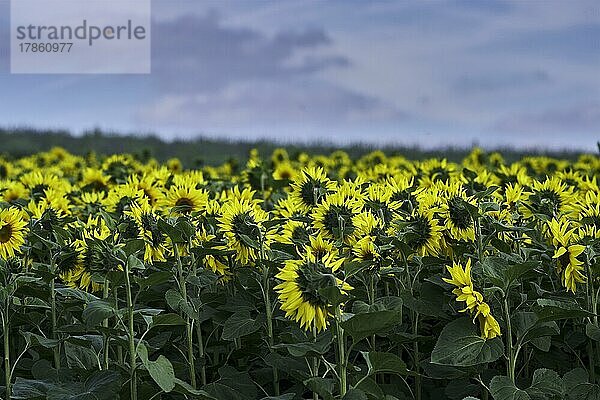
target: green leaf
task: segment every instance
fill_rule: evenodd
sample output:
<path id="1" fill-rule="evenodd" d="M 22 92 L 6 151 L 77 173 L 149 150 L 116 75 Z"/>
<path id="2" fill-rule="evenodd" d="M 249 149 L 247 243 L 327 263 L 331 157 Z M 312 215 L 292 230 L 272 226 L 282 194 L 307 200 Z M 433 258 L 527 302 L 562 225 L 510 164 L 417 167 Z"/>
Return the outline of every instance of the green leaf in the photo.
<path id="1" fill-rule="evenodd" d="M 65 342 L 65 353 L 67 361 L 67 365 L 71 368 L 76 368 L 89 370 L 93 370 L 98 368 L 98 356 L 95 351 L 88 347 L 84 347 L 79 345 L 68 342 Z"/>
<path id="2" fill-rule="evenodd" d="M 506 292 L 510 287 L 522 277 L 530 273 L 541 264 L 537 261 L 531 261 L 519 262 L 511 261 L 509 257 L 498 257 L 494 256 L 485 258 L 482 263 L 482 268 L 484 275 L 492 284 L 501 288 Z"/>
<path id="3" fill-rule="evenodd" d="M 194 399 L 207 400 L 217 400 L 212 396 L 208 393 L 202 390 L 195 389 L 188 383 L 177 378 L 174 379 L 175 387 L 172 391 L 186 395 L 187 395 Z"/>
<path id="4" fill-rule="evenodd" d="M 142 361 L 142 363 L 154 381 L 163 391 L 168 393 L 175 388 L 175 375 L 173 367 L 170 361 L 165 356 L 161 355 L 154 361 L 149 360 L 147 350 L 144 344 L 140 344 L 138 348 L 138 355 Z"/>
<path id="5" fill-rule="evenodd" d="M 157 223 L 157 227 L 170 238 L 173 243 L 187 243 L 189 239 L 194 233 L 194 229 L 189 222 L 184 219 L 179 219 L 173 226 L 163 219 L 159 219 Z"/>
<path id="6" fill-rule="evenodd" d="M 110 302 L 105 300 L 96 300 L 87 304 L 85 308 L 82 313 L 82 317 L 88 328 L 97 326 L 103 321 L 108 318 L 113 317 L 116 313 L 116 311 Z"/>
<path id="7" fill-rule="evenodd" d="M 175 311 L 180 311 L 189 317 L 193 319 L 197 316 L 192 307 L 182 296 L 180 292 L 173 289 L 169 289 L 165 294 L 165 299 L 168 305 Z"/>
<path id="8" fill-rule="evenodd" d="M 285 343 L 279 344 L 273 346 L 274 349 L 285 349 L 294 357 L 304 357 L 312 353 L 321 355 L 326 354 L 329 350 L 332 340 L 331 334 L 323 334 L 319 335 L 316 342 Z"/>
<path id="9" fill-rule="evenodd" d="M 354 388 L 359 389 L 368 395 L 370 399 L 384 399 L 385 395 L 382 389 L 378 383 L 371 377 L 366 377 L 368 378 L 363 379 L 361 383 Z"/>
<path id="10" fill-rule="evenodd" d="M 332 379 L 328 379 L 319 377 L 312 377 L 304 381 L 304 385 L 309 389 L 314 392 L 320 395 L 325 400 L 333 400 L 334 382 Z"/>
<path id="11" fill-rule="evenodd" d="M 581 368 L 576 368 L 564 374 L 563 380 L 565 392 L 570 400 L 600 400 L 600 386 L 589 382 L 589 377 L 587 372 Z"/>
<path id="12" fill-rule="evenodd" d="M 600 341 L 600 328 L 592 323 L 588 323 L 586 326 L 586 335 L 591 339 L 595 341 Z"/>
<path id="13" fill-rule="evenodd" d="M 380 311 L 356 314 L 347 320 L 341 323 L 343 328 L 353 339 L 356 342 L 376 334 L 381 334 L 387 332 L 401 323 L 402 319 L 402 314 L 401 310 L 384 310 Z"/>
<path id="14" fill-rule="evenodd" d="M 530 400 L 531 398 L 527 392 L 516 387 L 510 378 L 506 376 L 495 376 L 492 380 L 490 384 L 490 391 L 492 395 L 494 400 Z"/>
<path id="15" fill-rule="evenodd" d="M 332 286 L 319 289 L 319 294 L 323 296 L 331 305 L 336 306 L 347 301 L 349 299 L 349 295 L 343 294 L 339 288 L 335 286 Z"/>
<path id="16" fill-rule="evenodd" d="M 371 375 L 379 373 L 390 373 L 400 375 L 407 375 L 408 373 L 407 367 L 402 359 L 393 353 L 377 352 L 361 352 L 361 353 L 367 364 L 368 368 L 368 375 Z"/>
<path id="17" fill-rule="evenodd" d="M 204 390 L 217 399 L 238 400 L 244 400 L 255 399 L 257 396 L 257 391 L 254 382 L 246 372 L 240 372 L 229 366 L 224 366 L 219 369 L 219 375 L 222 377 L 217 381 L 204 386 Z"/>
<path id="18" fill-rule="evenodd" d="M 360 390 L 355 388 L 352 388 L 347 391 L 346 395 L 341 399 L 344 400 L 368 400 L 367 396 L 364 392 Z"/>
<path id="19" fill-rule="evenodd" d="M 255 320 L 251 318 L 248 311 L 240 311 L 235 313 L 225 321 L 223 328 L 222 339 L 230 341 L 255 332 L 260 329 L 261 324 Z"/>
<path id="20" fill-rule="evenodd" d="M 168 282 L 173 278 L 173 274 L 169 271 L 159 271 L 151 274 L 146 277 L 135 277 L 134 279 L 137 284 L 142 288 L 147 288 L 158 285 Z"/>
<path id="21" fill-rule="evenodd" d="M 539 321 L 535 313 L 531 312 L 518 312 L 513 315 L 513 324 L 517 336 L 522 344 L 532 341 L 534 345 L 539 344 L 539 340 L 536 343 L 536 339 L 545 338 L 551 336 L 558 335 L 560 332 L 558 325 L 553 321 L 543 322 Z"/>
<path id="22" fill-rule="evenodd" d="M 162 314 L 156 315 L 152 317 L 152 321 L 149 328 L 153 328 L 159 326 L 179 326 L 186 325 L 186 322 L 177 314 L 169 313 L 165 313 L 167 314 Z"/>
<path id="23" fill-rule="evenodd" d="M 60 344 L 60 340 L 47 338 L 40 335 L 35 334 L 31 332 L 22 332 L 22 335 L 25 339 L 28 344 L 32 346 L 37 346 L 37 345 L 41 346 L 45 348 L 52 348 L 57 346 Z"/>
<path id="24" fill-rule="evenodd" d="M 445 326 L 440 335 L 431 356 L 431 363 L 438 364 L 465 367 L 496 361 L 504 354 L 504 347 L 502 341 L 499 336 L 493 339 L 486 340 L 480 337 L 476 330 L 475 326 L 470 318 L 466 317 L 455 320 Z"/>
<path id="25" fill-rule="evenodd" d="M 532 399 L 541 400 L 561 400 L 564 398 L 563 393 L 563 383 L 561 377 L 555 371 L 547 369 L 538 369 L 534 372 L 531 386 L 526 391 Z"/>
<path id="26" fill-rule="evenodd" d="M 144 262 L 132 254 L 128 256 L 127 260 L 127 264 L 130 271 L 132 271 L 136 269 L 143 270 L 146 268 Z"/>
<path id="27" fill-rule="evenodd" d="M 587 311 L 575 301 L 543 299 L 537 299 L 536 303 L 533 307 L 533 309 L 540 321 L 552 321 L 575 318 L 583 318 L 593 316 L 593 314 Z"/>

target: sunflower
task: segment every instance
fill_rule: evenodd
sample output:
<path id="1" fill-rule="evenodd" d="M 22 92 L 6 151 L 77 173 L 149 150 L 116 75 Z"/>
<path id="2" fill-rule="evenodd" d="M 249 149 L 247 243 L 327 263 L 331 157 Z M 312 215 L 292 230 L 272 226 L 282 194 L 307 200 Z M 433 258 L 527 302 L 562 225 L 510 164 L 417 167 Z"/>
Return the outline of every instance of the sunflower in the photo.
<path id="1" fill-rule="evenodd" d="M 401 234 L 406 244 L 420 256 L 433 256 L 438 255 L 443 247 L 445 246 L 443 238 L 443 227 L 439 226 L 437 219 L 433 217 L 433 211 L 423 212 L 416 211 L 405 221 L 397 221 L 389 231 L 393 235 Z"/>
<path id="2" fill-rule="evenodd" d="M 578 257 L 585 251 L 585 246 L 575 243 L 578 238 L 575 228 L 571 228 L 568 220 L 564 219 L 559 220 L 555 219 L 548 222 L 552 242 L 555 248 L 553 259 L 557 260 L 558 273 L 562 273 L 562 282 L 564 287 L 569 291 L 575 293 L 577 284 L 586 282 L 586 278 L 584 272 L 583 262 Z"/>
<path id="3" fill-rule="evenodd" d="M 24 218 L 22 212 L 18 209 L 14 207 L 11 207 L 0 210 L 0 257 L 5 260 L 13 257 L 19 252 L 21 247 L 25 242 L 25 235 L 27 223 Z"/>
<path id="4" fill-rule="evenodd" d="M 175 172 L 180 172 L 183 170 L 183 166 L 181 162 L 178 158 L 172 158 L 168 160 L 167 159 L 166 165 L 169 170 Z"/>
<path id="5" fill-rule="evenodd" d="M 300 209 L 305 212 L 311 212 L 315 206 L 319 205 L 325 196 L 335 190 L 335 183 L 330 181 L 322 167 L 310 167 L 301 171 L 291 185 L 291 192 L 290 196 Z"/>
<path id="6" fill-rule="evenodd" d="M 555 176 L 542 181 L 534 181 L 532 185 L 532 192 L 522 206 L 521 211 L 526 218 L 530 218 L 534 215 L 543 215 L 550 219 L 569 212 L 575 211 L 576 197 L 573 192 L 572 188 Z"/>
<path id="7" fill-rule="evenodd" d="M 309 244 L 305 248 L 308 254 L 310 252 L 310 256 L 318 260 L 322 259 L 326 257 L 337 257 L 338 253 L 338 250 L 333 242 L 324 237 L 324 235 L 319 231 L 316 236 L 313 235 L 309 236 Z"/>
<path id="8" fill-rule="evenodd" d="M 369 210 L 381 220 L 385 226 L 397 217 L 401 209 L 402 205 L 402 201 L 393 201 L 392 199 L 394 192 L 387 184 L 372 184 L 366 189 L 365 208 Z"/>
<path id="9" fill-rule="evenodd" d="M 280 200 L 276 204 L 273 213 L 276 217 L 283 218 L 290 218 L 303 216 L 304 214 L 302 210 L 292 198 L 288 197 Z"/>
<path id="10" fill-rule="evenodd" d="M 205 208 L 208 201 L 208 193 L 195 187 L 197 186 L 191 180 L 187 180 L 177 185 L 172 185 L 167 192 L 159 204 L 164 207 L 171 210 L 176 214 L 182 215 L 203 210 Z"/>
<path id="11" fill-rule="evenodd" d="M 476 206 L 474 200 L 466 195 L 462 189 L 459 189 L 450 194 L 450 197 L 446 200 L 441 213 L 444 219 L 444 225 L 451 238 L 456 240 L 475 241 L 475 233 L 473 220 L 469 211 L 469 206 Z"/>
<path id="12" fill-rule="evenodd" d="M 456 287 L 452 292 L 456 295 L 456 300 L 465 303 L 466 308 L 459 312 L 468 312 L 474 314 L 473 321 L 478 318 L 480 325 L 482 339 L 491 339 L 502 334 L 501 333 L 499 325 L 495 318 L 491 315 L 491 311 L 489 305 L 483 301 L 483 295 L 479 292 L 475 290 L 473 284 L 471 276 L 471 259 L 468 259 L 465 267 L 455 262 L 452 267 L 446 267 L 452 278 L 443 278 L 444 281 Z"/>
<path id="13" fill-rule="evenodd" d="M 276 241 L 283 243 L 296 245 L 301 246 L 308 244 L 309 242 L 310 233 L 305 223 L 298 221 L 292 220 L 288 220 L 284 225 L 281 233 L 277 238 L 276 236 Z"/>
<path id="14" fill-rule="evenodd" d="M 105 246 L 111 246 L 107 242 L 113 235 L 102 218 L 89 216 L 85 226 L 79 227 L 82 232 L 80 239 L 76 239 L 66 252 L 67 258 L 59 266 L 60 276 L 63 281 L 71 287 L 77 287 L 85 291 L 96 292 L 102 290 L 102 285 L 96 282 L 92 278 L 94 273 L 101 272 L 106 272 L 113 269 L 111 266 L 112 262 L 107 259 L 108 252 Z M 73 251 L 75 257 L 69 257 L 70 252 L 69 250 Z M 69 263 L 64 263 L 70 259 L 73 260 Z"/>
<path id="15" fill-rule="evenodd" d="M 143 191 L 132 185 L 124 184 L 113 187 L 109 192 L 106 201 L 107 206 L 109 211 L 120 214 L 129 209 L 132 202 L 136 201 L 138 202 L 145 201 Z"/>
<path id="16" fill-rule="evenodd" d="M 355 260 L 365 262 L 371 262 L 374 264 L 381 260 L 381 255 L 377 245 L 375 243 L 375 238 L 371 236 L 365 236 L 354 244 L 352 248 L 352 252 L 355 258 Z"/>
<path id="17" fill-rule="evenodd" d="M 362 210 L 363 202 L 356 197 L 346 196 L 339 192 L 328 196 L 322 202 L 312 213 L 314 229 L 323 231 L 325 235 L 333 239 L 345 242 L 351 242 L 354 238 L 357 223 L 356 219 Z"/>
<path id="18" fill-rule="evenodd" d="M 247 200 L 234 197 L 223 205 L 221 209 L 222 216 L 218 217 L 219 226 L 224 234 L 227 241 L 228 248 L 236 252 L 236 259 L 240 262 L 245 265 L 255 260 L 260 249 L 261 243 L 267 245 L 262 229 L 261 224 L 268 219 L 268 215 L 265 211 L 261 209 L 258 203 Z"/>
<path id="19" fill-rule="evenodd" d="M 30 172 L 21 176 L 20 179 L 21 183 L 28 189 L 31 197 L 37 201 L 45 196 L 47 190 L 50 189 L 60 190 L 65 193 L 70 190 L 70 185 L 66 180 L 60 179 L 57 175 L 50 173 L 44 173 L 35 171 L 37 172 Z"/>
<path id="20" fill-rule="evenodd" d="M 293 180 L 297 174 L 296 170 L 291 163 L 287 162 L 284 162 L 277 164 L 274 170 L 272 175 L 274 180 Z"/>
<path id="21" fill-rule="evenodd" d="M 453 163 L 449 163 L 446 159 L 430 159 L 418 164 L 421 171 L 421 177 L 419 183 L 421 187 L 428 187 L 437 182 L 449 183 L 454 178 L 458 176 L 457 166 Z"/>
<path id="22" fill-rule="evenodd" d="M 137 237 L 144 241 L 145 246 L 144 257 L 144 261 L 150 263 L 154 261 L 166 261 L 165 255 L 166 251 L 166 236 L 157 226 L 158 220 L 158 216 L 147 201 L 141 201 L 139 202 L 132 202 L 129 210 L 125 211 L 125 215 L 131 218 L 135 223 L 138 232 Z"/>
<path id="23" fill-rule="evenodd" d="M 155 206 L 158 202 L 158 201 L 162 199 L 163 195 L 159 186 L 154 179 L 148 176 L 143 176 L 140 180 L 140 178 L 136 176 L 132 176 L 127 180 L 127 184 L 135 190 L 141 190 L 144 196 L 151 206 Z"/>
<path id="24" fill-rule="evenodd" d="M 10 203 L 20 199 L 26 199 L 29 193 L 23 184 L 19 182 L 15 181 L 6 181 L 2 183 L 2 189 L 0 189 L 0 192 L 2 192 L 2 200 L 8 203 Z"/>
<path id="25" fill-rule="evenodd" d="M 298 321 L 303 329 L 310 330 L 314 327 L 318 332 L 327 327 L 330 314 L 328 300 L 320 293 L 320 289 L 335 285 L 344 293 L 353 289 L 351 286 L 337 278 L 333 277 L 333 273 L 339 269 L 343 261 L 329 256 L 319 260 L 308 254 L 305 258 L 298 260 L 287 260 L 284 266 L 275 277 L 283 282 L 274 288 L 281 304 L 281 310 L 286 313 L 286 317 Z"/>
<path id="26" fill-rule="evenodd" d="M 81 185 L 83 191 L 107 191 L 109 186 L 110 180 L 110 176 L 104 174 L 102 170 L 97 169 L 93 168 L 86 168 L 83 172 L 81 181 L 80 185 Z"/>
<path id="27" fill-rule="evenodd" d="M 203 265 L 219 276 L 220 276 L 222 281 L 227 281 L 230 279 L 231 273 L 227 264 L 221 260 L 218 256 L 211 254 L 205 254 L 202 258 Z M 201 229 L 197 230 L 191 242 L 191 247 L 194 248 L 203 247 L 201 248 L 210 247 L 210 243 L 216 239 L 216 236 L 208 233 L 203 226 Z"/>
<path id="28" fill-rule="evenodd" d="M 271 160 L 274 166 L 287 162 L 289 160 L 289 156 L 287 150 L 283 148 L 278 148 L 273 151 L 271 158 Z"/>
<path id="29" fill-rule="evenodd" d="M 532 178 L 528 176 L 526 168 L 522 165 L 518 163 L 514 163 L 509 166 L 504 165 L 500 165 L 495 173 L 499 177 L 501 186 L 505 186 L 509 184 L 518 184 L 522 186 L 527 186 L 532 182 Z"/>

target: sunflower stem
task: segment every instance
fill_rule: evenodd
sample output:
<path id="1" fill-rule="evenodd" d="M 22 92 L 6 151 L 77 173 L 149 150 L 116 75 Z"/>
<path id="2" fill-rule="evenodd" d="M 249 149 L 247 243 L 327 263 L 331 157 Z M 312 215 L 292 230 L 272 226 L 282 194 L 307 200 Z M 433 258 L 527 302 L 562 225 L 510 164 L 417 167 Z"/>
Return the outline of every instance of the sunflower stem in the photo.
<path id="1" fill-rule="evenodd" d="M 195 389 L 196 387 L 196 383 L 195 364 L 193 348 L 193 328 L 190 317 L 185 315 L 186 327 L 187 357 L 191 386 Z M 178 245 L 174 243 L 174 253 L 176 257 L 179 280 L 180 292 L 183 299 L 187 304 L 188 301 L 187 290 L 181 257 L 178 249 Z"/>
<path id="2" fill-rule="evenodd" d="M 267 331 L 269 348 L 269 352 L 272 353 L 274 344 L 272 306 L 270 298 L 270 269 L 268 264 L 264 263 L 264 236 L 259 227 L 260 250 L 259 248 L 259 264 L 261 265 L 263 274 L 262 279 L 263 293 L 265 306 L 267 325 Z M 275 396 L 279 396 L 280 392 L 278 371 L 276 367 L 273 367 L 273 383 Z"/>
<path id="3" fill-rule="evenodd" d="M 52 339 L 57 339 L 57 321 L 56 302 L 55 283 L 55 279 L 53 275 L 50 283 L 51 301 L 51 305 Z M 58 345 L 53 348 L 53 353 L 55 369 L 58 370 L 61 368 L 60 357 L 60 349 Z M 52 269 L 52 274 L 54 274 L 53 262 L 52 261 L 51 271 Z"/>
<path id="4" fill-rule="evenodd" d="M 11 376 L 10 353 L 10 344 L 9 325 L 9 321 L 8 317 L 9 313 L 10 297 L 7 299 L 5 299 L 5 309 L 2 313 L 2 332 L 3 336 L 4 358 L 4 363 L 6 399 L 9 400 L 11 399 Z"/>
<path id="5" fill-rule="evenodd" d="M 109 367 L 109 344 L 110 339 L 108 333 L 104 332 L 103 335 L 103 366 L 106 371 Z M 109 288 L 108 279 L 105 277 L 103 287 L 103 299 L 107 299 L 109 295 Z M 109 325 L 108 318 L 103 320 L 103 327 L 108 329 Z"/>
<path id="6" fill-rule="evenodd" d="M 509 378 L 514 385 L 515 381 L 516 355 L 513 347 L 512 332 L 512 326 L 510 318 L 510 314 L 507 295 L 505 294 L 503 298 L 504 313 L 507 327 L 507 349 L 508 353 L 507 366 L 507 374 Z"/>
<path id="7" fill-rule="evenodd" d="M 128 317 L 128 331 L 129 351 L 130 361 L 129 359 L 130 377 L 130 400 L 137 400 L 137 374 L 136 367 L 137 359 L 135 342 L 134 321 L 134 313 L 132 297 L 132 292 L 130 280 L 129 262 L 125 262 L 126 293 Z"/>
<path id="8" fill-rule="evenodd" d="M 345 346 L 344 332 L 341 326 L 341 319 L 342 315 L 341 306 L 337 305 L 335 312 L 336 334 L 338 349 L 338 368 L 340 388 L 340 393 L 341 397 L 345 396 L 347 391 L 347 386 Z"/>
<path id="9" fill-rule="evenodd" d="M 272 307 L 270 297 L 269 270 L 268 265 L 263 265 L 263 286 L 265 306 L 267 326 L 267 330 L 269 347 L 269 351 L 272 352 L 274 344 L 273 324 Z M 279 397 L 279 382 L 278 371 L 275 366 L 273 369 L 273 375 L 274 383 L 273 381 L 275 395 Z M 262 256 L 261 259 L 262 262 Z"/>
<path id="10" fill-rule="evenodd" d="M 117 348 L 117 357 L 118 363 L 122 368 L 124 365 L 124 361 L 123 348 L 120 342 L 116 342 Z M 113 288 L 115 304 L 115 309 L 119 310 L 118 286 Z"/>
<path id="11" fill-rule="evenodd" d="M 419 361 L 420 357 L 419 352 L 419 347 L 417 339 L 418 329 L 419 315 L 417 312 L 413 312 L 413 329 L 414 341 L 413 345 L 414 359 L 414 366 L 416 375 L 415 378 L 415 396 L 416 400 L 421 400 L 422 394 L 422 387 L 421 376 L 419 370 Z"/>
<path id="12" fill-rule="evenodd" d="M 201 324 L 199 319 L 195 326 L 196 330 L 196 334 L 198 343 L 198 354 L 199 358 L 202 362 L 200 370 L 201 385 L 206 385 L 207 381 L 206 378 L 205 355 L 204 342 Z M 193 273 L 197 276 L 197 271 L 196 267 L 195 256 L 193 252 L 190 253 Z M 198 289 L 196 295 L 199 299 L 200 295 L 200 289 Z M 204 262 L 201 258 L 200 263 Z M 190 248 L 191 246 L 191 240 L 190 242 Z"/>
<path id="13" fill-rule="evenodd" d="M 318 370 L 319 368 L 319 359 L 316 355 L 312 360 L 313 362 L 312 370 L 313 374 L 313 377 L 318 378 L 319 376 Z M 313 343 L 316 343 L 317 339 L 317 329 L 316 324 L 313 324 L 312 328 L 313 338 Z M 314 391 L 313 392 L 313 400 L 318 400 L 318 393 Z"/>

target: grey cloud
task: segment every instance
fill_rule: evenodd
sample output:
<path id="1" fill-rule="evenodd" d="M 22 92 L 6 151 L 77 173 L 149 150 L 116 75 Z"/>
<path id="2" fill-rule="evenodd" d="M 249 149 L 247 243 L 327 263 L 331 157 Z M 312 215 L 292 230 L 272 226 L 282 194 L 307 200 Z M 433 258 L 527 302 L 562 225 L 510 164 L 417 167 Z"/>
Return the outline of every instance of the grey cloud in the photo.
<path id="1" fill-rule="evenodd" d="M 484 74 L 479 73 L 474 75 L 465 75 L 457 79 L 453 88 L 460 94 L 466 94 L 495 91 L 508 89 L 528 87 L 534 85 L 547 84 L 553 82 L 547 72 L 543 70 L 539 70 L 528 72 L 519 72 L 509 73 L 489 70 Z"/>
<path id="2" fill-rule="evenodd" d="M 155 21 L 153 25 L 152 41 L 153 60 L 152 71 L 154 79 L 163 93 L 198 92 L 208 92 L 217 91 L 233 83 L 258 79 L 283 80 L 316 72 L 331 67 L 344 67 L 349 65 L 349 60 L 342 56 L 336 55 L 317 56 L 308 54 L 305 58 L 291 65 L 288 61 L 300 50 L 305 52 L 329 45 L 332 41 L 323 29 L 312 29 L 299 32 L 281 32 L 271 37 L 254 29 L 224 26 L 216 13 L 212 12 L 201 16 L 185 16 L 171 21 Z"/>
<path id="3" fill-rule="evenodd" d="M 206 127 L 240 126 L 257 122 L 274 125 L 329 124 L 337 127 L 354 121 L 401 120 L 408 118 L 405 114 L 375 98 L 353 92 L 323 83 L 318 84 L 304 81 L 292 81 L 285 83 L 267 83 L 255 81 L 233 86 L 221 92 L 207 96 L 199 94 L 167 95 L 151 105 L 142 109 L 138 114 L 138 122 L 168 125 L 175 121 L 180 126 L 188 127 L 201 126 Z"/>
<path id="4" fill-rule="evenodd" d="M 559 132 L 567 133 L 570 132 L 586 132 L 590 134 L 596 134 L 600 129 L 600 103 L 588 103 L 569 107 L 548 109 L 535 113 L 524 113 L 511 115 L 500 120 L 493 126 L 494 130 L 499 131 L 525 132 L 532 133 Z"/>
<path id="5" fill-rule="evenodd" d="M 4 1 L 0 0 L 0 73 L 10 70 L 10 12 L 9 3 Z"/>

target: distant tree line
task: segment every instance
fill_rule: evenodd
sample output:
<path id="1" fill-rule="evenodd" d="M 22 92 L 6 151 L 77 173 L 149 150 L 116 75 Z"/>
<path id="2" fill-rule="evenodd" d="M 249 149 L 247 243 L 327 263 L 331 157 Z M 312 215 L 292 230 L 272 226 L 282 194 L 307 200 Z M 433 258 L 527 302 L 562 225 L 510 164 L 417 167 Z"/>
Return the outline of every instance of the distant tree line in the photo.
<path id="1" fill-rule="evenodd" d="M 42 130 L 25 128 L 11 129 L 0 129 L 0 153 L 3 157 L 16 158 L 51 149 L 56 146 L 62 147 L 74 154 L 84 155 L 90 152 L 100 154 L 131 153 L 140 159 L 145 160 L 152 157 L 162 161 L 175 157 L 179 158 L 185 167 L 190 168 L 205 165 L 217 165 L 234 158 L 240 163 L 245 162 L 251 149 L 255 148 L 264 156 L 270 155 L 276 147 L 285 147 L 292 156 L 300 152 L 311 154 L 328 154 L 341 148 L 332 144 L 288 145 L 266 141 L 249 141 L 215 139 L 200 137 L 190 140 L 165 141 L 154 135 L 123 135 L 112 132 L 104 132 L 97 129 L 76 137 L 65 130 Z M 401 155 L 413 160 L 434 157 L 444 157 L 451 161 L 460 161 L 471 150 L 467 148 L 457 148 L 451 147 L 432 150 L 426 150 L 415 147 L 393 146 L 375 147 L 366 143 L 340 147 L 352 157 L 358 157 L 376 149 L 384 151 L 387 155 Z M 547 155 L 559 158 L 570 159 L 576 158 L 578 153 L 571 151 L 538 151 L 530 149 L 514 149 L 504 148 L 499 150 L 508 161 L 516 160 L 526 155 Z"/>

